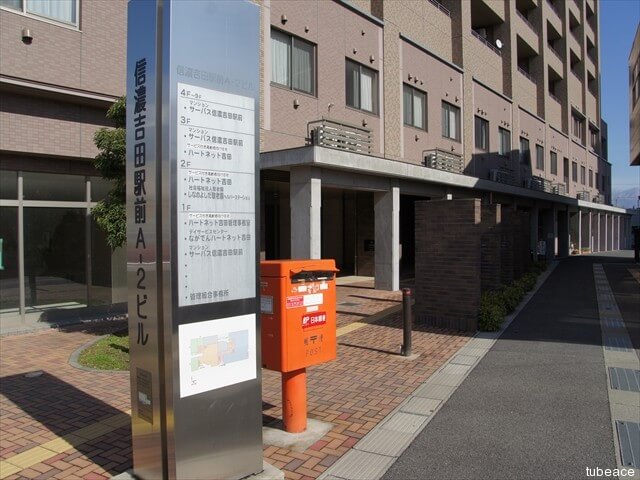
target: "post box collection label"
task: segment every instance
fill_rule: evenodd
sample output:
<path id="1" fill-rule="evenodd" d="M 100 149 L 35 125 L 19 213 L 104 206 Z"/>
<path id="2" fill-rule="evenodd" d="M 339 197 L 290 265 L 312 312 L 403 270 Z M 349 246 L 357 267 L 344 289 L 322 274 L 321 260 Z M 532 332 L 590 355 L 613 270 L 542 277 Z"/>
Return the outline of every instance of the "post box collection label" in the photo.
<path id="1" fill-rule="evenodd" d="M 304 329 L 319 326 L 326 324 L 327 317 L 326 312 L 315 312 L 315 313 L 303 315 L 302 318 L 302 328 Z"/>
<path id="2" fill-rule="evenodd" d="M 177 155 L 178 269 L 179 307 L 255 297 L 255 257 L 253 233 L 255 229 L 255 200 L 254 195 L 255 151 L 254 99 L 242 96 L 182 83 L 177 83 Z M 218 274 L 234 271 L 233 277 Z"/>
<path id="3" fill-rule="evenodd" d="M 286 309 L 294 308 L 314 306 L 323 304 L 324 299 L 324 295 L 321 293 L 317 294 L 310 294 L 304 295 L 288 296 L 286 299 Z"/>
<path id="4" fill-rule="evenodd" d="M 256 378 L 256 314 L 248 314 L 234 317 L 180 325 L 178 329 L 179 345 L 180 393 L 181 398 L 239 383 Z"/>

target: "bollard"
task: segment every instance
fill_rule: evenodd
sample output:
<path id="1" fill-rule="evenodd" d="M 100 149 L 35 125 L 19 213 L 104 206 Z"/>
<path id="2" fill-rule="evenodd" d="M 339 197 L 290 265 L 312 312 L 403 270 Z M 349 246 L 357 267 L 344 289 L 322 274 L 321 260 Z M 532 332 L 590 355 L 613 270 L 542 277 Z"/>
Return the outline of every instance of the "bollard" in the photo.
<path id="1" fill-rule="evenodd" d="M 401 348 L 401 354 L 406 357 L 410 356 L 412 347 L 411 342 L 412 318 L 412 292 L 410 288 L 402 288 L 403 308 L 403 344 Z"/>

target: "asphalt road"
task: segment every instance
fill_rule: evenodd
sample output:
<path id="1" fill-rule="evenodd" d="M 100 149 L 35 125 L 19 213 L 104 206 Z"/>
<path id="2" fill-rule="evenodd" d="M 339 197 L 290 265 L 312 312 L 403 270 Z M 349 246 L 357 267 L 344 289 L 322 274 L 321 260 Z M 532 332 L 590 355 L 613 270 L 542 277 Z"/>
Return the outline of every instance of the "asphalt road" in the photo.
<path id="1" fill-rule="evenodd" d="M 586 478 L 586 467 L 616 468 L 616 464 L 595 289 L 592 268 L 593 263 L 615 262 L 619 258 L 609 255 L 605 257 L 587 256 L 563 260 L 494 346 L 427 426 L 382 478 L 389 479 L 555 479 Z"/>

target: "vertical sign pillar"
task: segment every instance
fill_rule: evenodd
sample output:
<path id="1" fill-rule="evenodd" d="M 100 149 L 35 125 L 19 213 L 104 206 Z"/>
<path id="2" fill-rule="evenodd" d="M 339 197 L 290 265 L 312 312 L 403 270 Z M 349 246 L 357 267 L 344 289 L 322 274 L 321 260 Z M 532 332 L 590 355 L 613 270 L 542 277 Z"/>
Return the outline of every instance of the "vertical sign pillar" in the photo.
<path id="1" fill-rule="evenodd" d="M 261 377 L 257 307 L 259 199 L 258 192 L 259 116 L 259 7 L 247 1 L 130 0 L 128 14 L 127 125 L 127 246 L 134 472 L 139 478 L 240 478 L 262 471 Z"/>

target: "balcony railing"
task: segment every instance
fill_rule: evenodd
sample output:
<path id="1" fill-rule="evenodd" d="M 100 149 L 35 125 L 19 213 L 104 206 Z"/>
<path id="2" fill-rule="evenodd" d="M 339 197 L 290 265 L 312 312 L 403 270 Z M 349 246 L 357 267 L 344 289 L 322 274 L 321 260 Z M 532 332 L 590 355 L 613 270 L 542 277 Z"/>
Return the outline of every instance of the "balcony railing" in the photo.
<path id="1" fill-rule="evenodd" d="M 589 201 L 590 201 L 590 193 L 587 191 L 582 191 L 577 193 L 576 197 L 578 200 Z"/>
<path id="2" fill-rule="evenodd" d="M 442 12 L 446 14 L 448 16 L 450 16 L 450 11 L 446 8 L 440 3 L 436 0 L 429 0 L 429 2 L 433 4 L 435 6 Z"/>
<path id="3" fill-rule="evenodd" d="M 532 190 L 541 191 L 549 193 L 554 193 L 552 183 L 548 180 L 541 177 L 534 176 L 526 180 L 525 186 Z"/>
<path id="4" fill-rule="evenodd" d="M 504 169 L 491 169 L 490 172 L 490 180 L 496 182 L 511 185 L 515 185 L 516 181 L 514 176 L 512 172 Z"/>
<path id="5" fill-rule="evenodd" d="M 566 186 L 564 183 L 556 183 L 552 184 L 552 193 L 565 196 L 567 195 L 567 191 Z"/>
<path id="6" fill-rule="evenodd" d="M 372 133 L 370 129 L 340 121 L 323 118 L 324 119 L 309 122 L 307 128 L 307 132 L 312 145 L 319 146 L 358 153 L 370 154 L 372 149 L 373 141 Z"/>
<path id="7" fill-rule="evenodd" d="M 463 160 L 461 156 L 441 149 L 435 149 L 423 151 L 423 165 L 426 167 L 458 174 L 462 174 L 464 169 Z"/>
<path id="8" fill-rule="evenodd" d="M 518 67 L 518 71 L 529 80 L 533 83 L 535 84 L 536 82 L 533 76 L 532 76 L 523 69 L 520 67 Z"/>
<path id="9" fill-rule="evenodd" d="M 604 196 L 600 195 L 594 195 L 592 199 L 590 200 L 594 203 L 598 203 L 600 204 L 604 203 Z"/>
<path id="10" fill-rule="evenodd" d="M 516 8 L 516 12 L 518 16 L 522 19 L 525 24 L 529 26 L 529 28 L 537 34 L 537 30 L 536 29 L 530 22 L 525 15 L 518 10 Z"/>
<path id="11" fill-rule="evenodd" d="M 477 32 L 476 31 L 472 29 L 471 31 L 473 36 L 475 37 L 483 43 L 495 53 L 498 55 L 501 55 L 501 50 L 494 45 L 489 41 Z"/>

